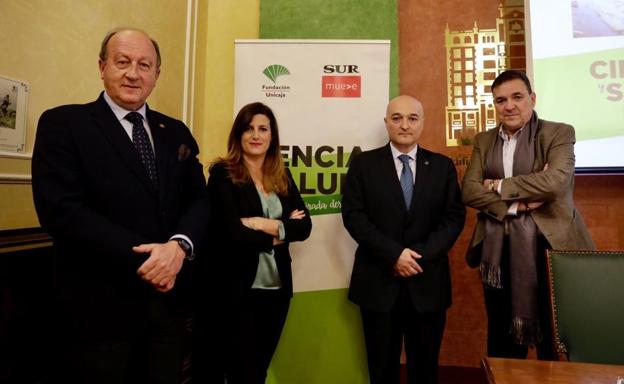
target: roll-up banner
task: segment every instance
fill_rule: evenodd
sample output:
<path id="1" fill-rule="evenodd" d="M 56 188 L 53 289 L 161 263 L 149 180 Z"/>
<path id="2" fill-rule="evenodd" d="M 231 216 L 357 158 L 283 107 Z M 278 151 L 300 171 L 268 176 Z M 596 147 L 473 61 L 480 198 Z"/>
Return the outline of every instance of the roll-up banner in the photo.
<path id="1" fill-rule="evenodd" d="M 368 383 L 364 345 L 358 308 L 347 300 L 347 292 L 356 245 L 344 228 L 340 214 L 342 187 L 351 158 L 354 154 L 383 145 L 388 141 L 383 119 L 389 95 L 390 40 L 235 40 L 235 114 L 246 104 L 258 101 L 271 107 L 278 121 L 282 156 L 290 170 L 312 216 L 313 228 L 310 238 L 304 242 L 291 244 L 294 294 L 285 328 L 271 365 L 268 383 Z"/>

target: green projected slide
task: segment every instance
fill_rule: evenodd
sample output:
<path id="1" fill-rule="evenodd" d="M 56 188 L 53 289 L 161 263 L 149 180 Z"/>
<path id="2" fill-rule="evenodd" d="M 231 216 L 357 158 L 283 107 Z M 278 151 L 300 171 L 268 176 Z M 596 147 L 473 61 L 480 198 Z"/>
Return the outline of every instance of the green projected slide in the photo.
<path id="1" fill-rule="evenodd" d="M 585 170 L 605 170 L 624 169 L 624 81 L 624 0 L 563 0 L 541 1 L 528 1 L 530 39 L 526 44 L 533 62 L 526 63 L 532 68 L 534 87 L 537 97 L 537 109 L 542 119 L 569 123 L 575 127 L 577 142 L 575 146 L 576 166 Z"/>

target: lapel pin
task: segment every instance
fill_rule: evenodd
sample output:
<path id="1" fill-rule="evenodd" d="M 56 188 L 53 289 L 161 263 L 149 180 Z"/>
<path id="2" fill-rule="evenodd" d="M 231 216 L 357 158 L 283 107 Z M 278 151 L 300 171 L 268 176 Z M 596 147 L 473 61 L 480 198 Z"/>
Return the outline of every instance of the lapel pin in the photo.
<path id="1" fill-rule="evenodd" d="M 425 165 L 429 165 L 429 161 L 425 161 L 424 163 Z"/>
<path id="2" fill-rule="evenodd" d="M 165 125 L 163 123 L 159 123 L 159 127 L 161 128 L 165 128 Z"/>

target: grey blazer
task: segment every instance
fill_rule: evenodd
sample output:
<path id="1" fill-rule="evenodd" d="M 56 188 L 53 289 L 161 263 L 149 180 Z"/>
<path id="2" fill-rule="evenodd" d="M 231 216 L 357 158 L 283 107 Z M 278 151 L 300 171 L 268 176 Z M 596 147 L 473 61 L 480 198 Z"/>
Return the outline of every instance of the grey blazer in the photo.
<path id="1" fill-rule="evenodd" d="M 596 249 L 580 213 L 575 208 L 573 200 L 575 155 L 574 154 L 575 132 L 572 126 L 561 123 L 545 121 L 540 119 L 538 125 L 535 161 L 533 165 L 533 173 L 504 179 L 502 183 L 501 194 L 487 191 L 483 185 L 486 156 L 493 144 L 498 133 L 498 128 L 478 134 L 475 138 L 473 150 L 470 162 L 462 183 L 462 196 L 465 204 L 479 210 L 478 219 L 466 256 L 469 265 L 475 267 L 479 265 L 481 250 L 480 246 L 484 235 L 484 223 L 486 216 L 503 221 L 510 203 L 516 201 L 545 201 L 543 205 L 530 213 L 541 231 L 553 249 Z M 548 164 L 548 169 L 544 172 L 544 164 Z"/>

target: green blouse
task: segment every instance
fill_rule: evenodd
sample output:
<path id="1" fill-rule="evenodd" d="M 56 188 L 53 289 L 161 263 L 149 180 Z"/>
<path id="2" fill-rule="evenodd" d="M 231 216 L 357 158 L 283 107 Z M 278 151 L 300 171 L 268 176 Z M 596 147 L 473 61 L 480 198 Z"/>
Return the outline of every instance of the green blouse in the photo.
<path id="1" fill-rule="evenodd" d="M 259 261 L 255 279 L 251 288 L 262 289 L 279 289 L 282 285 L 274 255 L 276 254 L 272 248 L 270 252 L 259 252 Z M 272 219 L 278 219 L 282 217 L 282 206 L 278 196 L 274 192 L 270 192 L 267 197 L 260 191 L 258 191 L 262 206 L 264 217 Z M 278 240 L 284 240 L 285 236 L 284 224 L 280 221 L 278 232 Z"/>

